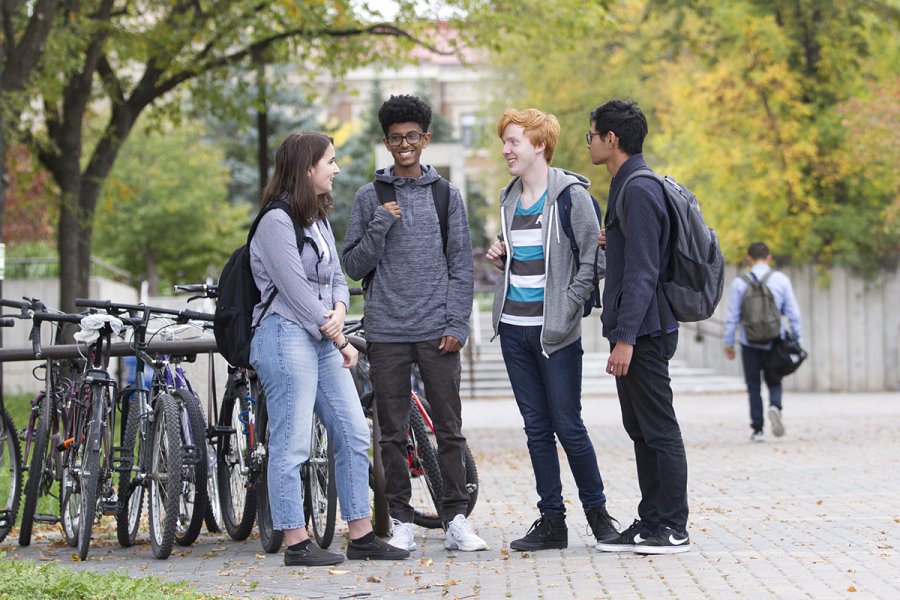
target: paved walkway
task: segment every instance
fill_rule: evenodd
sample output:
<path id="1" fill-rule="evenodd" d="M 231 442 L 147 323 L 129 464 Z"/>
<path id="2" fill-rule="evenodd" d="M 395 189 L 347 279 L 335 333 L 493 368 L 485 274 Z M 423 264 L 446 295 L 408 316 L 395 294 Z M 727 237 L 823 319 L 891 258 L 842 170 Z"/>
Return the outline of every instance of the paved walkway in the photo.
<path id="1" fill-rule="evenodd" d="M 564 487 L 570 501 L 568 550 L 533 553 L 509 552 L 509 541 L 523 534 L 536 516 L 532 478 L 519 415 L 512 401 L 467 402 L 464 409 L 467 431 L 481 474 L 481 491 L 472 521 L 491 549 L 477 553 L 449 553 L 442 548 L 442 533 L 417 528 L 418 551 L 407 561 L 388 564 L 348 562 L 331 569 L 284 568 L 281 555 L 265 555 L 255 538 L 238 544 L 220 536 L 203 536 L 192 548 L 178 548 L 168 561 L 153 561 L 147 540 L 133 549 L 121 549 L 110 532 L 94 544 L 87 562 L 74 562 L 71 549 L 59 542 L 56 530 L 50 530 L 28 548 L 18 548 L 13 534 L 0 547 L 11 558 L 58 562 L 78 570 L 127 572 L 134 576 L 153 574 L 170 580 L 191 582 L 201 591 L 228 597 L 330 599 L 399 597 L 513 599 L 624 598 L 788 598 L 900 598 L 900 393 L 875 394 L 785 394 L 786 437 L 750 444 L 744 395 L 678 397 L 676 402 L 689 454 L 692 552 L 655 558 L 626 554 L 603 554 L 594 550 L 570 475 L 564 467 Z M 632 448 L 620 425 L 618 403 L 613 397 L 586 399 L 585 417 L 597 451 L 606 485 L 610 512 L 626 526 L 633 520 L 638 496 Z"/>

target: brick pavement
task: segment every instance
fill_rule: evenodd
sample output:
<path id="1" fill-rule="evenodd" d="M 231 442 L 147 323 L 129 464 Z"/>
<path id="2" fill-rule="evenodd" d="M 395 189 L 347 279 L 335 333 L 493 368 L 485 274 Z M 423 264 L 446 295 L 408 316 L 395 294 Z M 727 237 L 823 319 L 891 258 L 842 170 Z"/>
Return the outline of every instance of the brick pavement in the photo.
<path id="1" fill-rule="evenodd" d="M 86 563 L 72 561 L 72 550 L 60 543 L 52 528 L 28 548 L 18 548 L 13 534 L 0 547 L 10 559 L 51 560 L 78 570 L 127 572 L 134 576 L 153 574 L 173 581 L 187 580 L 204 592 L 234 598 L 375 599 L 412 595 L 430 598 L 625 598 L 815 598 L 900 598 L 900 394 L 785 394 L 786 437 L 761 444 L 750 444 L 746 398 L 740 394 L 681 397 L 675 399 L 689 454 L 692 552 L 659 558 L 595 552 L 571 477 L 564 463 L 564 489 L 569 501 L 569 549 L 536 553 L 508 552 L 509 541 L 521 535 L 536 517 L 532 477 L 519 416 L 512 401 L 467 402 L 464 409 L 466 430 L 480 470 L 481 490 L 472 521 L 491 549 L 471 554 L 445 552 L 440 532 L 416 529 L 419 548 L 410 560 L 394 563 L 345 563 L 331 569 L 284 568 L 280 555 L 264 555 L 256 539 L 235 543 L 223 536 L 205 535 L 191 548 L 178 548 L 168 561 L 153 561 L 147 540 L 132 549 L 119 548 L 111 532 L 96 542 Z M 609 396 L 585 400 L 585 417 L 601 463 L 611 513 L 627 526 L 634 517 L 638 494 L 632 449 L 620 425 L 617 401 Z"/>

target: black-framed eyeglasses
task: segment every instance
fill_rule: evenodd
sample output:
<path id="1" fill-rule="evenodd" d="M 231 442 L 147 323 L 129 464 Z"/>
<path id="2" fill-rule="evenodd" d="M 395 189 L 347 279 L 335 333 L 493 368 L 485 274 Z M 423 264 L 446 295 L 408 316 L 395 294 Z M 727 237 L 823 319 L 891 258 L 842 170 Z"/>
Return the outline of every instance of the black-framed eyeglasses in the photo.
<path id="1" fill-rule="evenodd" d="M 417 131 L 411 131 L 404 135 L 393 134 L 385 138 L 388 144 L 392 146 L 400 146 L 405 139 L 409 145 L 414 145 L 420 142 L 425 137 L 425 133 Z"/>
<path id="2" fill-rule="evenodd" d="M 586 133 L 585 138 L 588 145 L 592 145 L 592 140 L 594 136 L 598 136 L 602 137 L 604 134 L 597 133 L 591 132 L 590 131 Z"/>

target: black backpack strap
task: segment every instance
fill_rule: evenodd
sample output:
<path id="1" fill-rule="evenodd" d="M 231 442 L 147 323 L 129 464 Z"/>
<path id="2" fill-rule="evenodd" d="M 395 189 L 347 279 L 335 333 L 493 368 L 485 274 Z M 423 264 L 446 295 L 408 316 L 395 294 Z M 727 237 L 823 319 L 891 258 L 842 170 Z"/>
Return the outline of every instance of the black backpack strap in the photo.
<path id="1" fill-rule="evenodd" d="M 285 211 L 291 218 L 294 229 L 298 251 L 298 255 L 302 255 L 303 248 L 306 243 L 311 244 L 318 257 L 319 250 L 314 240 L 304 234 L 302 229 L 293 218 L 290 206 L 286 201 L 279 199 L 270 202 L 262 208 L 253 223 L 248 234 L 247 243 L 248 253 L 251 241 L 263 216 L 271 210 L 279 209 Z M 269 298 L 267 299 L 256 325 L 253 325 L 254 330 L 263 319 L 278 292 L 278 288 L 273 286 L 273 291 Z"/>
<path id="2" fill-rule="evenodd" d="M 432 193 L 436 211 L 439 222 L 442 239 L 443 249 L 444 254 L 446 255 L 448 239 L 450 191 L 450 183 L 441 176 L 437 181 L 432 184 Z"/>

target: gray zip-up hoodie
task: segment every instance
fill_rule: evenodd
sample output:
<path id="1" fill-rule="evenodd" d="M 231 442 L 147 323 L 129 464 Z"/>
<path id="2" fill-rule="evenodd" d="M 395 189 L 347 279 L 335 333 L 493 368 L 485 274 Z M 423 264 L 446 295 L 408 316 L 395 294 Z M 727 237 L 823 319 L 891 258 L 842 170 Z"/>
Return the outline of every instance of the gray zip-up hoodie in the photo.
<path id="1" fill-rule="evenodd" d="M 557 168 L 550 168 L 548 178 L 548 195 L 543 209 L 542 232 L 545 260 L 544 320 L 541 335 L 542 352 L 547 356 L 580 338 L 583 306 L 591 292 L 594 259 L 598 243 L 599 225 L 587 188 L 591 183 L 584 176 Z M 500 193 L 500 213 L 503 239 L 507 240 L 518 200 L 522 192 L 522 184 L 520 178 L 514 178 Z M 575 259 L 568 240 L 559 220 L 556 200 L 561 191 L 570 184 L 572 201 L 571 224 L 580 255 L 580 266 L 576 272 Z M 498 280 L 493 306 L 492 322 L 496 338 L 509 283 L 511 261 L 513 250 L 512 245 L 507 245 L 507 259 L 502 280 Z"/>
<path id="2" fill-rule="evenodd" d="M 449 335 L 465 343 L 468 336 L 474 284 L 474 269 L 467 217 L 459 190 L 451 184 L 446 253 L 445 257 L 439 222 L 430 185 L 440 177 L 433 167 L 423 164 L 421 177 L 415 179 L 393 176 L 393 166 L 375 172 L 376 179 L 393 184 L 401 215 L 398 220 L 379 203 L 373 182 L 357 190 L 351 211 L 342 256 L 344 268 L 351 278 L 360 280 L 374 268 L 375 273 L 365 297 L 365 327 L 367 339 L 378 342 L 417 342 L 433 340 Z"/>

